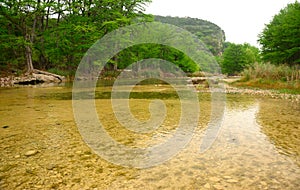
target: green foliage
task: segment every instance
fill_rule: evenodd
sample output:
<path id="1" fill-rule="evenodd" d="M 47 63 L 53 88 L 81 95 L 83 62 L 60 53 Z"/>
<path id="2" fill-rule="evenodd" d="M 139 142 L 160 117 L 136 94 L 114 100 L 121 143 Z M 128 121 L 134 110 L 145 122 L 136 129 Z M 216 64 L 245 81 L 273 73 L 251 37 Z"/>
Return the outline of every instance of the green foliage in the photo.
<path id="1" fill-rule="evenodd" d="M 74 76 L 75 75 L 75 71 L 71 70 L 61 70 L 57 68 L 52 68 L 48 70 L 48 72 L 63 76 Z"/>
<path id="2" fill-rule="evenodd" d="M 262 55 L 264 60 L 276 64 L 282 64 L 286 63 L 290 65 L 300 64 L 300 32 L 299 28 L 300 24 L 300 3 L 296 1 L 296 2 L 288 5 L 283 9 L 281 10 L 279 14 L 275 15 L 272 21 L 268 24 L 266 26 L 262 33 L 259 36 L 259 41 L 262 46 Z"/>
<path id="3" fill-rule="evenodd" d="M 218 26 L 208 21 L 203 20 L 194 18 L 187 17 L 185 18 L 174 17 L 166 16 L 168 17 L 159 16 L 155 16 L 155 20 L 159 22 L 171 24 L 182 28 L 185 29 L 198 37 L 203 42 L 204 42 L 207 47 L 213 54 L 214 55 L 218 55 L 223 52 L 223 46 L 225 39 L 225 34 L 223 30 Z"/>
<path id="4" fill-rule="evenodd" d="M 217 59 L 219 62 L 222 68 L 222 72 L 226 74 L 231 75 L 237 74 L 243 71 L 248 66 L 260 61 L 259 52 L 257 48 L 252 46 L 248 44 L 236 44 L 232 43 L 228 45 L 228 46 L 225 50 L 222 56 Z"/>
<path id="5" fill-rule="evenodd" d="M 198 71 L 199 71 L 199 66 L 192 60 L 186 55 L 182 52 L 174 48 L 163 45 L 155 44 L 142 44 L 138 45 L 132 46 L 122 51 L 110 60 L 110 64 L 113 68 L 114 60 L 118 60 L 119 61 L 118 65 L 118 69 L 124 69 L 126 68 L 133 63 L 137 62 L 144 59 L 155 58 L 165 60 L 175 64 L 175 65 L 179 66 L 182 70 L 186 72 L 191 73 Z M 155 65 L 145 65 L 145 67 L 150 68 L 155 68 Z M 140 66 L 140 68 L 131 68 L 137 70 L 135 69 L 143 70 L 143 67 Z M 169 68 L 165 68 L 166 72 Z"/>
<path id="6" fill-rule="evenodd" d="M 0 7 L 0 49 L 2 53 L 0 60 L 1 68 L 14 71 L 24 71 L 31 60 L 34 68 L 45 70 L 64 75 L 73 75 L 82 58 L 87 51 L 95 42 L 108 33 L 120 27 L 139 22 L 148 22 L 154 20 L 153 16 L 143 14 L 145 4 L 151 2 L 151 0 L 104 0 L 100 1 L 80 0 L 67 0 L 59 1 L 51 0 L 47 1 L 9 0 L 1 0 Z M 140 60 L 150 58 L 159 58 L 173 63 L 179 66 L 185 72 L 192 73 L 200 70 L 211 71 L 216 71 L 210 63 L 215 61 L 209 52 L 201 52 L 196 61 L 202 64 L 201 68 L 190 58 L 182 52 L 173 48 L 162 45 L 152 44 L 142 44 L 137 46 L 133 46 L 122 51 L 111 59 L 106 69 L 112 71 L 110 74 L 117 73 L 116 70 L 125 68 L 129 65 Z M 220 54 L 223 50 L 223 43 L 225 40 L 224 32 L 216 25 L 204 20 L 189 18 L 183 18 L 161 17 L 157 16 L 155 20 L 169 23 L 183 28 L 194 34 L 202 40 L 214 55 Z M 175 36 L 174 31 L 167 31 L 161 36 Z M 188 43 L 192 46 L 195 42 L 192 40 Z M 131 68 L 141 70 L 144 68 Z M 149 73 L 149 75 L 154 75 L 154 73 Z"/>
<path id="7" fill-rule="evenodd" d="M 0 7 L 0 49 L 2 53 L 0 60 L 1 67 L 7 68 L 18 69 L 24 68 L 24 63 L 29 61 L 29 57 L 32 61 L 35 68 L 48 70 L 54 68 L 58 71 L 65 70 L 69 71 L 71 70 L 75 71 L 80 61 L 84 54 L 90 47 L 97 40 L 107 33 L 119 27 L 127 25 L 133 22 L 142 22 L 151 20 L 151 17 L 143 14 L 145 3 L 151 2 L 151 0 L 117 0 L 113 1 L 109 0 L 96 1 L 82 0 L 48 1 L 8 0 L 1 0 Z"/>

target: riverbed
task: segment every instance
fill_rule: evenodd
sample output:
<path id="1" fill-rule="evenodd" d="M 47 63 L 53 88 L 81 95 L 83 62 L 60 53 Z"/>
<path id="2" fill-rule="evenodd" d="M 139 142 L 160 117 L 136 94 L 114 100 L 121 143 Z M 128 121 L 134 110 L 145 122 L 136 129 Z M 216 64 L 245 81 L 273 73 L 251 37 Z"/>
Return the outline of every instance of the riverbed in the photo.
<path id="1" fill-rule="evenodd" d="M 193 132 L 192 140 L 177 154 L 160 164 L 145 168 L 140 168 L 118 165 L 100 156 L 87 144 L 79 130 L 74 118 L 72 103 L 72 85 L 47 87 L 25 87 L 0 89 L 0 189 L 132 189 L 300 189 L 300 105 L 291 101 L 266 97 L 235 94 L 225 94 L 226 104 L 216 139 L 208 150 L 201 152 L 200 147 L 211 120 L 213 108 L 211 94 L 206 92 L 198 94 L 200 111 L 198 124 Z M 165 85 L 141 85 L 134 88 L 129 101 L 131 111 L 133 116 L 142 121 L 147 121 L 151 116 L 148 109 L 152 99 L 162 99 L 167 111 L 164 121 L 155 131 L 148 133 L 135 133 L 126 129 L 118 122 L 113 111 L 110 93 L 111 87 L 106 85 L 97 87 L 95 105 L 98 112 L 98 118 L 102 123 L 105 130 L 115 141 L 129 147 L 138 147 L 143 148 L 164 142 L 172 136 L 178 125 L 181 112 L 180 102 L 172 87 Z M 107 147 L 104 151 L 113 154 L 111 147 Z"/>

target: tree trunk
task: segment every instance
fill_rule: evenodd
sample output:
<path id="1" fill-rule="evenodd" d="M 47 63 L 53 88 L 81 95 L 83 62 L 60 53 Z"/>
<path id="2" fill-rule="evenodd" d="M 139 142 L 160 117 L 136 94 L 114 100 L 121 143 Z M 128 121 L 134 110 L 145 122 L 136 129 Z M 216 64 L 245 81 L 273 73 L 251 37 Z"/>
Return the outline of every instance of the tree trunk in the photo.
<path id="1" fill-rule="evenodd" d="M 25 45 L 25 53 L 26 57 L 27 69 L 27 73 L 30 74 L 33 72 L 34 68 L 33 69 L 32 56 L 32 50 L 30 46 L 29 45 Z M 30 42 L 31 40 L 30 41 L 30 36 L 28 35 L 26 35 L 25 40 L 26 38 L 26 42 Z"/>
<path id="2" fill-rule="evenodd" d="M 26 55 L 27 69 L 27 73 L 32 73 L 34 68 L 33 69 L 32 58 L 32 51 L 30 46 L 26 45 L 26 53 L 25 51 Z"/>
<path id="3" fill-rule="evenodd" d="M 118 70 L 118 65 L 119 64 L 115 63 L 112 65 L 114 66 L 113 70 L 116 71 Z"/>

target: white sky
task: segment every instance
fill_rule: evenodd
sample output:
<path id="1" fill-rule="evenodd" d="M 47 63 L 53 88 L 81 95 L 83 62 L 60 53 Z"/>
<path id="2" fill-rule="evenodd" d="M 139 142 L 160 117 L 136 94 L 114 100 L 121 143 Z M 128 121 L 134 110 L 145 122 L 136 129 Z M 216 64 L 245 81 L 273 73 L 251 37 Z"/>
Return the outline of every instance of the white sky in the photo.
<path id="1" fill-rule="evenodd" d="M 218 25 L 225 31 L 226 41 L 237 43 L 250 43 L 251 45 L 258 46 L 257 39 L 258 34 L 262 31 L 266 24 L 270 22 L 275 14 L 276 14 L 289 3 L 294 3 L 296 0 L 204 0 L 153 0 L 146 8 L 146 13 L 155 14 L 153 15 L 187 17 L 197 18 L 210 21 Z"/>

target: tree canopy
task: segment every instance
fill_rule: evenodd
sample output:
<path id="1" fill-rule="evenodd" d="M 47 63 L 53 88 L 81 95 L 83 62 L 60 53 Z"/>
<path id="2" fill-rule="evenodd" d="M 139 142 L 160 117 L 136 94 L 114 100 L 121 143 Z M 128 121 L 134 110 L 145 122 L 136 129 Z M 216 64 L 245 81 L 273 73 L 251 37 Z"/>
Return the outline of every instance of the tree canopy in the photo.
<path id="1" fill-rule="evenodd" d="M 221 65 L 222 69 L 222 72 L 226 74 L 231 75 L 237 74 L 241 72 L 247 67 L 255 63 L 255 62 L 259 62 L 260 58 L 259 53 L 259 49 L 246 43 L 245 44 L 241 44 L 227 43 L 228 46 L 225 50 L 220 60 L 219 61 Z"/>
<path id="2" fill-rule="evenodd" d="M 1 0 L 0 5 L 0 49 L 2 53 L 0 60 L 0 69 L 5 71 L 21 73 L 26 72 L 31 73 L 34 68 L 45 70 L 62 75 L 74 75 L 78 65 L 89 48 L 98 40 L 110 32 L 121 27 L 135 23 L 153 21 L 155 17 L 143 13 L 145 4 L 151 2 L 151 0 L 102 0 L 100 1 L 88 0 Z M 124 50 L 115 56 L 109 61 L 106 69 L 110 70 L 123 69 L 129 65 L 142 59 L 151 58 L 159 58 L 172 62 L 180 67 L 186 72 L 193 72 L 197 71 L 201 68 L 185 54 L 171 47 L 156 44 L 140 44 Z M 165 23 L 172 24 L 187 30 L 199 38 L 215 56 L 223 53 L 223 46 L 225 39 L 224 31 L 216 25 L 210 22 L 199 19 L 189 18 L 165 17 L 155 16 L 156 20 Z M 203 53 L 201 62 L 204 67 L 209 67 L 212 57 L 208 53 Z M 210 68 L 206 70 L 214 70 L 214 68 Z"/>
<path id="3" fill-rule="evenodd" d="M 262 33 L 259 36 L 259 42 L 262 46 L 262 54 L 264 61 L 270 62 L 276 64 L 285 64 L 294 65 L 300 63 L 300 32 L 299 28 L 300 24 L 300 3 L 296 1 L 295 3 L 289 4 L 276 15 L 274 16 L 272 21 L 268 24 L 266 26 Z"/>
<path id="4" fill-rule="evenodd" d="M 81 59 L 90 46 L 107 33 L 121 26 L 127 25 L 136 21 L 138 16 L 141 20 L 150 18 L 143 14 L 145 3 L 151 2 L 151 0 L 117 0 L 113 1 L 109 0 L 96 1 L 90 0 L 38 0 L 34 1 L 28 0 L 1 0 L 0 5 L 0 49 L 2 53 L 0 60 L 1 67 L 11 68 L 12 70 L 19 69 L 26 66 L 28 72 L 32 71 L 33 67 L 37 67 L 41 69 L 46 69 L 54 68 L 64 70 L 75 70 Z"/>

